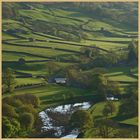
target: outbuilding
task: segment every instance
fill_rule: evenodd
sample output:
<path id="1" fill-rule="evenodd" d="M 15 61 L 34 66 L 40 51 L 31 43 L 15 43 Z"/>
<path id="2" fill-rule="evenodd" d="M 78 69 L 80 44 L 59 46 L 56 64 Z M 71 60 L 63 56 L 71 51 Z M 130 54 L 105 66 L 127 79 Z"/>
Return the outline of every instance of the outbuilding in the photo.
<path id="1" fill-rule="evenodd" d="M 54 81 L 55 79 L 55 83 L 60 84 L 65 84 L 67 79 L 65 78 L 55 78 Z"/>
<path id="2" fill-rule="evenodd" d="M 106 100 L 111 101 L 117 101 L 119 99 L 117 98 L 112 95 L 107 95 L 106 98 Z"/>

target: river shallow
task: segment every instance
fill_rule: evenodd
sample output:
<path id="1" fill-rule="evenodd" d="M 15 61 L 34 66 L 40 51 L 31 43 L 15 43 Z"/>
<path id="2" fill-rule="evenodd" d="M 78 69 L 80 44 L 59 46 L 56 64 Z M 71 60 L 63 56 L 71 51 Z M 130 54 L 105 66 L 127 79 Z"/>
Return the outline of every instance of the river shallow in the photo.
<path id="1" fill-rule="evenodd" d="M 47 108 L 46 110 L 40 112 L 39 115 L 42 121 L 43 125 L 41 129 L 42 129 L 42 131 L 47 133 L 49 130 L 52 134 L 52 139 L 53 137 L 64 138 L 76 138 L 78 136 L 79 132 L 78 130 L 70 130 L 67 126 L 69 125 L 69 121 L 71 114 L 75 111 L 79 109 L 87 110 L 91 105 L 89 102 L 81 102 L 83 103 L 78 103 L 70 104 L 60 105 L 56 107 Z"/>

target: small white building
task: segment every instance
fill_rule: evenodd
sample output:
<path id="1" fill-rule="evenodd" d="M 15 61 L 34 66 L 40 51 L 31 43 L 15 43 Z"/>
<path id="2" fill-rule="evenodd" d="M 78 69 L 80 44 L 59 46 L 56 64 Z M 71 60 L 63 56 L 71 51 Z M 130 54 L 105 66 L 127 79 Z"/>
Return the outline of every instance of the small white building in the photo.
<path id="1" fill-rule="evenodd" d="M 106 98 L 106 100 L 111 101 L 116 101 L 120 99 L 116 98 L 112 95 L 108 95 Z"/>
<path id="2" fill-rule="evenodd" d="M 65 84 L 67 79 L 65 78 L 56 78 L 54 79 L 57 84 Z"/>

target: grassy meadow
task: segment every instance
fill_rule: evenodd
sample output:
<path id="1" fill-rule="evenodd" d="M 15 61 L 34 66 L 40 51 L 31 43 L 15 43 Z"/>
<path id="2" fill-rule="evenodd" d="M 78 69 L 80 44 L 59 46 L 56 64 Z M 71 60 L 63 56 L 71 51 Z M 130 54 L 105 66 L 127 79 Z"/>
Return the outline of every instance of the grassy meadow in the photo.
<path id="1" fill-rule="evenodd" d="M 23 5 L 20 3 L 4 3 L 2 8 L 8 11 L 7 12 L 3 11 L 2 28 L 2 61 L 3 81 L 5 81 L 5 77 L 8 67 L 12 70 L 15 81 L 14 86 L 15 90 L 10 93 L 10 92 L 3 93 L 2 99 L 27 94 L 36 96 L 40 101 L 40 106 L 36 109 L 38 113 L 49 107 L 52 107 L 64 104 L 73 103 L 86 100 L 92 103 L 91 107 L 88 110 L 93 120 L 96 119 L 98 120 L 107 118 L 102 114 L 107 101 L 101 99 L 102 95 L 104 92 L 103 88 L 106 83 L 108 83 L 104 98 L 110 93 L 119 98 L 117 101 L 112 101 L 115 107 L 115 111 L 106 117 L 119 124 L 121 129 L 125 129 L 120 124 L 127 125 L 131 128 L 134 126 L 138 127 L 138 115 L 133 115 L 133 114 L 123 117 L 119 114 L 122 106 L 132 97 L 136 89 L 137 92 L 138 78 L 138 67 L 136 58 L 138 57 L 137 45 L 138 41 L 137 16 L 137 3 L 123 5 L 119 9 L 117 4 L 111 6 L 108 2 L 107 5 L 90 4 L 70 3 L 69 5 L 65 3 L 56 4 L 56 3 L 49 4 L 33 3 L 24 3 Z M 92 138 L 96 137 L 95 130 L 97 129 L 93 127 L 81 132 L 84 138 Z M 68 83 L 63 85 L 49 82 L 50 78 L 62 78 L 66 77 Z M 132 15 L 131 15 L 135 23 L 130 23 L 128 19 L 131 6 L 133 10 Z M 101 73 L 101 77 L 97 80 L 94 76 Z M 23 137 L 29 137 L 33 133 L 29 131 L 29 133 Z M 134 49 L 129 45 L 135 42 Z M 131 61 L 129 57 L 133 57 L 135 61 Z M 113 137 L 113 132 L 107 137 Z M 105 80 L 101 83 L 97 83 L 101 80 Z M 96 136 L 102 139 L 103 136 Z M 14 135 L 21 138 L 22 132 L 20 136 Z M 130 89 L 133 88 L 132 94 Z M 7 134 L 6 137 L 10 137 L 10 133 L 9 136 Z M 131 53 L 135 48 L 135 51 Z M 101 85 L 101 87 L 96 88 Z M 132 110 L 127 111 L 131 112 Z"/>

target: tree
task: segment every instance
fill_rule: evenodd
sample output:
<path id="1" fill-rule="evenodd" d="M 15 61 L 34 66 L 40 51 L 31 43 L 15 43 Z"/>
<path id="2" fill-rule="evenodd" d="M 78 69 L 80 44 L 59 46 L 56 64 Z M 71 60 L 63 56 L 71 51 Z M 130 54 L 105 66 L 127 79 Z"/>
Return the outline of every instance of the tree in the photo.
<path id="1" fill-rule="evenodd" d="M 25 113 L 21 114 L 20 118 L 20 122 L 23 129 L 30 130 L 32 129 L 34 122 L 34 116 L 30 113 Z"/>
<path id="2" fill-rule="evenodd" d="M 121 91 L 119 83 L 117 82 L 108 81 L 107 84 L 107 93 L 110 94 L 115 95 L 119 95 Z"/>
<path id="3" fill-rule="evenodd" d="M 34 108 L 32 104 L 27 104 L 29 105 L 24 105 L 22 106 L 18 109 L 20 113 L 32 113 L 34 116 L 35 118 L 37 114 L 37 112 L 35 108 Z"/>
<path id="4" fill-rule="evenodd" d="M 20 125 L 19 121 L 15 119 L 13 119 L 12 118 L 11 123 L 13 127 L 13 132 L 11 137 L 18 137 L 18 134 L 21 128 Z"/>
<path id="5" fill-rule="evenodd" d="M 105 104 L 105 108 L 109 109 L 108 110 L 108 115 L 110 113 L 112 116 L 113 112 L 117 111 L 116 110 L 116 107 L 114 103 L 111 101 L 107 101 L 106 106 Z"/>
<path id="6" fill-rule="evenodd" d="M 27 104 L 32 104 L 34 108 L 35 108 L 39 107 L 40 103 L 40 101 L 39 97 L 36 96 L 31 94 L 24 94 L 20 95 L 15 95 L 14 97 L 15 99 L 19 99 L 22 103 Z"/>
<path id="7" fill-rule="evenodd" d="M 80 49 L 82 53 L 88 57 L 91 57 L 92 55 L 92 49 L 87 47 L 81 47 L 81 49 Z"/>
<path id="8" fill-rule="evenodd" d="M 135 128 L 124 128 L 122 129 L 118 129 L 114 135 L 114 138 L 138 138 L 138 130 Z"/>
<path id="9" fill-rule="evenodd" d="M 138 58 L 136 48 L 137 50 L 135 42 L 134 41 L 133 39 L 129 44 L 128 47 L 128 56 L 127 60 L 130 66 L 135 66 L 136 65 L 138 60 L 136 59 Z"/>
<path id="10" fill-rule="evenodd" d="M 110 119 L 99 119 L 98 121 L 98 119 L 94 121 L 94 129 L 95 127 L 97 131 L 96 132 L 96 136 L 100 137 L 105 138 L 113 137 L 116 130 L 118 126 L 117 123 Z"/>
<path id="11" fill-rule="evenodd" d="M 56 73 L 56 72 L 60 70 L 59 64 L 58 66 L 55 62 L 53 62 L 49 61 L 46 65 L 46 68 L 48 72 L 48 75 L 51 76 Z"/>
<path id="12" fill-rule="evenodd" d="M 2 105 L 2 114 L 3 116 L 7 116 L 13 118 L 17 118 L 18 116 L 18 114 L 16 112 L 14 107 L 5 103 L 5 104 Z"/>
<path id="13" fill-rule="evenodd" d="M 2 99 L 3 106 L 5 104 L 11 105 L 9 106 L 15 107 L 15 111 L 16 110 L 18 106 L 18 108 L 22 106 L 23 106 L 23 104 L 20 100 L 16 99 L 13 97 L 6 97 Z"/>
<path id="14" fill-rule="evenodd" d="M 80 130 L 82 132 L 86 130 L 87 129 L 92 127 L 92 120 L 91 116 L 89 112 L 84 110 L 79 110 L 75 111 L 72 115 L 70 120 L 70 124 L 72 128 L 76 128 Z"/>
<path id="15" fill-rule="evenodd" d="M 111 111 L 110 112 L 110 107 L 106 106 L 105 106 L 102 112 L 105 117 L 106 115 L 106 119 L 108 115 Z"/>
<path id="16" fill-rule="evenodd" d="M 31 42 L 35 41 L 35 39 L 33 38 L 29 38 L 30 43 Z"/>
<path id="17" fill-rule="evenodd" d="M 104 75 L 100 73 L 94 73 L 92 76 L 92 88 L 97 91 L 98 91 L 100 95 L 103 95 L 101 96 L 105 99 L 106 92 L 108 80 L 105 76 L 104 78 Z"/>
<path id="18" fill-rule="evenodd" d="M 75 68 L 76 69 L 69 68 L 67 71 L 67 75 L 66 73 L 67 77 L 67 84 L 71 86 L 83 88 L 91 88 L 91 81 L 89 77 L 91 76 L 88 74 L 84 74 L 83 76 L 83 73 L 79 72 L 79 70 Z"/>
<path id="19" fill-rule="evenodd" d="M 18 137 L 18 133 L 20 130 L 20 123 L 15 119 L 10 119 L 7 117 L 2 117 L 2 137 L 5 138 L 14 137 Z"/>
<path id="20" fill-rule="evenodd" d="M 12 102 L 11 100 L 11 103 L 8 104 L 16 108 L 19 107 L 21 107 L 23 104 L 20 100 L 12 98 L 11 97 Z M 14 100 L 12 100 L 12 99 L 13 99 Z"/>
<path id="21" fill-rule="evenodd" d="M 101 26 L 100 31 L 104 31 L 104 27 L 102 27 Z"/>
<path id="22" fill-rule="evenodd" d="M 138 115 L 138 93 L 136 90 L 135 93 L 131 94 L 134 95 L 129 98 L 122 100 L 122 102 L 119 108 L 119 110 L 118 114 L 122 116 L 130 117 L 134 117 Z"/>
<path id="23" fill-rule="evenodd" d="M 11 93 L 14 89 L 16 84 L 15 77 L 11 69 L 9 68 L 8 67 L 4 76 L 4 83 L 6 86 L 6 91 Z"/>
<path id="24" fill-rule="evenodd" d="M 25 59 L 21 58 L 20 57 L 18 61 L 20 65 L 24 65 L 25 63 Z"/>
<path id="25" fill-rule="evenodd" d="M 11 124 L 8 118 L 6 117 L 2 117 L 2 136 L 3 138 L 7 138 L 10 137 L 13 131 L 12 132 L 13 129 Z"/>
<path id="26" fill-rule="evenodd" d="M 92 56 L 95 57 L 99 56 L 100 52 L 100 50 L 96 48 L 96 45 L 93 45 L 94 48 L 92 48 Z"/>

